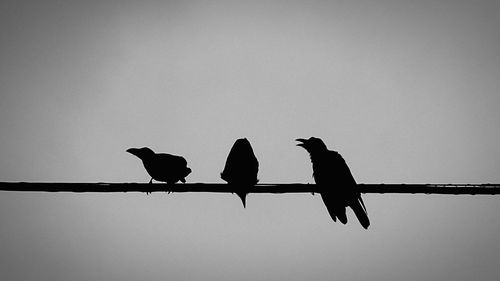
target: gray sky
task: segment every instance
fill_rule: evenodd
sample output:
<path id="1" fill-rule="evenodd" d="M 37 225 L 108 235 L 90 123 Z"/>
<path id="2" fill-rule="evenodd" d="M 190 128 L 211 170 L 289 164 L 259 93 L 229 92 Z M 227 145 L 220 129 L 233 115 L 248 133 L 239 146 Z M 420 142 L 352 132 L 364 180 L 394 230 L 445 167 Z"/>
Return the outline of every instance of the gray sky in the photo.
<path id="1" fill-rule="evenodd" d="M 184 155 L 193 171 L 188 182 L 217 182 L 230 148 L 236 138 L 248 137 L 259 160 L 261 182 L 313 182 L 308 155 L 295 145 L 294 138 L 316 136 L 343 155 L 359 183 L 500 183 L 500 93 L 500 3 L 493 1 L 393 1 L 1 1 L 0 15 L 0 181 L 76 181 L 145 182 L 149 179 L 139 160 L 124 151 L 130 147 L 148 146 L 158 151 Z M 493 196 L 364 195 L 372 225 L 365 232 L 351 214 L 348 226 L 332 223 L 318 195 L 248 195 L 246 210 L 235 195 L 211 194 L 57 194 L 1 192 L 0 197 L 0 272 L 9 280 L 299 280 L 489 280 L 500 279 L 500 199 Z"/>

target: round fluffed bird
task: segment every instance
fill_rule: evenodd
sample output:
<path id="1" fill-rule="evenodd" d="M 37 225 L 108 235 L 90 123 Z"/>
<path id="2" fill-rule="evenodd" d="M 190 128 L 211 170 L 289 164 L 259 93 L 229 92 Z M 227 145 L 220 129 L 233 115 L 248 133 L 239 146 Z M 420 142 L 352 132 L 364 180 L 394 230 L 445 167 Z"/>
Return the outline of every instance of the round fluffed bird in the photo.
<path id="1" fill-rule="evenodd" d="M 251 146 L 249 141 L 245 138 L 241 138 L 236 140 L 230 151 L 226 161 L 224 169 L 221 174 L 221 178 L 230 184 L 234 185 L 237 194 L 242 201 L 244 207 L 246 207 L 246 197 L 249 187 L 255 185 L 258 181 L 257 177 L 259 164 Z"/>
<path id="2" fill-rule="evenodd" d="M 321 196 L 326 207 L 330 215 L 335 222 L 337 218 L 344 224 L 347 224 L 346 207 L 350 207 L 354 212 L 362 226 L 367 229 L 370 224 L 366 208 L 360 194 L 356 189 L 356 182 L 346 162 L 338 152 L 329 150 L 322 140 L 316 137 L 312 137 L 308 139 L 295 139 L 300 143 L 296 146 L 301 146 L 309 153 L 312 164 L 313 176 L 316 183 L 319 187 Z"/>
<path id="3" fill-rule="evenodd" d="M 185 178 L 191 173 L 191 169 L 187 167 L 187 161 L 181 156 L 174 155 L 163 153 L 156 153 L 148 147 L 144 147 L 140 148 L 130 148 L 125 151 L 130 153 L 141 159 L 146 170 L 151 177 L 150 184 L 154 178 L 154 180 L 164 182 L 168 184 L 173 184 L 179 181 L 184 183 L 186 182 Z"/>

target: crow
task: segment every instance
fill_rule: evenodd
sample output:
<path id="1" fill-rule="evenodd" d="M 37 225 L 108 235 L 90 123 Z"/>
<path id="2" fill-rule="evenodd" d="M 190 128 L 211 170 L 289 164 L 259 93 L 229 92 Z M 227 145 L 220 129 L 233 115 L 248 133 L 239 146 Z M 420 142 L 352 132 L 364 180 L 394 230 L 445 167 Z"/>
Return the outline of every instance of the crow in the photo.
<path id="1" fill-rule="evenodd" d="M 258 181 L 257 177 L 258 169 L 258 161 L 249 142 L 246 138 L 242 138 L 236 140 L 230 151 L 223 171 L 221 174 L 221 178 L 230 184 L 233 184 L 238 191 L 236 193 L 242 201 L 244 208 L 246 207 L 246 196 L 248 192 L 248 187 L 255 185 Z"/>
<path id="2" fill-rule="evenodd" d="M 163 153 L 156 153 L 148 147 L 144 147 L 140 148 L 130 148 L 125 151 L 130 153 L 141 159 L 146 170 L 151 177 L 150 184 L 152 183 L 153 179 L 157 181 L 165 182 L 168 184 L 173 184 L 179 181 L 184 183 L 186 182 L 185 178 L 191 173 L 191 169 L 187 167 L 187 161 L 181 156 L 174 155 Z"/>
<path id="3" fill-rule="evenodd" d="M 356 182 L 350 171 L 345 161 L 339 153 L 335 151 L 328 150 L 327 147 L 320 138 L 312 137 L 308 139 L 295 139 L 300 143 L 296 145 L 302 147 L 309 153 L 312 164 L 313 174 L 314 179 L 319 188 L 322 199 L 325 204 L 330 215 L 335 222 L 337 218 L 344 224 L 347 224 L 346 207 L 351 207 L 363 227 L 367 229 L 370 224 L 366 208 L 360 194 L 356 189 Z"/>

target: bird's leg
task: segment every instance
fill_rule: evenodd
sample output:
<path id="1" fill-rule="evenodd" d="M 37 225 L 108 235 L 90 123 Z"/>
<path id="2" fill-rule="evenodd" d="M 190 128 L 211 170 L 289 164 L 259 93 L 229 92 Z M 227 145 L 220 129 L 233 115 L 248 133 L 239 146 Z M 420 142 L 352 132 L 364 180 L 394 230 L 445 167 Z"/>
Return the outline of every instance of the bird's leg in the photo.
<path id="1" fill-rule="evenodd" d="M 167 194 L 170 194 L 172 191 L 169 189 L 172 188 L 175 184 L 175 182 L 171 183 L 173 182 L 168 183 L 170 182 L 167 182 L 167 191 L 166 189 Z"/>
<path id="2" fill-rule="evenodd" d="M 147 196 L 148 195 L 151 194 L 151 191 L 146 191 Z M 149 182 L 149 184 L 153 184 L 152 183 L 153 178 L 151 178 Z"/>

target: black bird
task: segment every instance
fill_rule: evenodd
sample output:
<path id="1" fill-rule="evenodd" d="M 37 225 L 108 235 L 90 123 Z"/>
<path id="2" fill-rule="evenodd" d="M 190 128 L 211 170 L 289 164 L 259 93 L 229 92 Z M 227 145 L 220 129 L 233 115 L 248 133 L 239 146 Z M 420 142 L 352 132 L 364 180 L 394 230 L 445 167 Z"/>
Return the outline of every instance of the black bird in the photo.
<path id="1" fill-rule="evenodd" d="M 254 154 L 254 153 L 249 141 L 245 137 L 240 139 L 237 139 L 232 147 L 228 156 L 226 162 L 223 172 L 221 174 L 221 178 L 230 184 L 233 184 L 238 190 L 236 193 L 242 201 L 244 207 L 246 207 L 246 197 L 249 187 L 255 185 L 258 181 L 257 177 L 258 169 L 258 161 Z"/>
<path id="2" fill-rule="evenodd" d="M 148 147 L 141 148 L 132 148 L 125 150 L 128 152 L 136 156 L 141 159 L 147 172 L 151 176 L 150 185 L 153 179 L 157 181 L 165 182 L 168 184 L 173 184 L 179 181 L 184 183 L 186 182 L 185 178 L 191 173 L 191 169 L 187 167 L 187 161 L 181 156 L 174 155 L 163 153 L 156 153 Z"/>
<path id="3" fill-rule="evenodd" d="M 309 152 L 312 164 L 314 180 L 319 187 L 320 193 L 330 215 L 335 222 L 337 218 L 344 224 L 347 224 L 346 207 L 351 207 L 363 227 L 367 229 L 370 224 L 366 209 L 360 193 L 355 190 L 356 186 L 356 182 L 343 158 L 338 152 L 329 150 L 321 139 L 314 137 L 307 139 L 295 139 L 300 143 L 296 146 L 301 146 Z"/>

